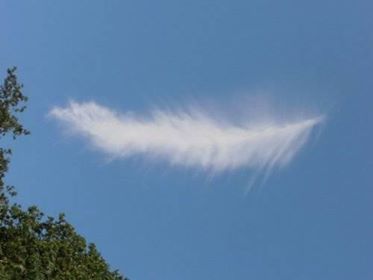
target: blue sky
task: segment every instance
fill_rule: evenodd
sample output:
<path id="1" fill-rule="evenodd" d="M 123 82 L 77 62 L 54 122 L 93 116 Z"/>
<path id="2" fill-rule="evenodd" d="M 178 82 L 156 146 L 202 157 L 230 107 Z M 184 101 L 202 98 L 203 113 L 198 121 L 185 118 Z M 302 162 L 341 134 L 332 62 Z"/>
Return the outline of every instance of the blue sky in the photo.
<path id="1" fill-rule="evenodd" d="M 108 262 L 134 280 L 157 279 L 230 279 L 281 280 L 372 279 L 373 239 L 372 201 L 373 85 L 372 1 L 229 1 L 225 0 L 151 1 L 0 1 L 0 61 L 4 76 L 6 67 L 16 65 L 30 106 L 22 119 L 33 134 L 16 142 L 9 180 L 18 189 L 20 202 L 27 205 L 37 204 L 48 214 L 66 213 L 68 218 L 89 241 L 95 242 Z M 242 162 L 231 161 L 236 151 L 219 142 L 215 147 L 218 153 L 228 150 L 227 157 L 199 153 L 216 142 L 203 142 L 209 129 L 225 136 L 210 139 L 226 139 L 237 126 L 253 132 L 263 124 L 271 131 L 322 116 L 324 120 L 304 130 L 293 130 L 296 137 L 264 136 L 265 141 L 240 142 Z M 93 104 L 114 114 L 121 122 L 114 136 L 109 132 L 83 129 L 69 111 L 71 99 L 82 110 L 86 104 Z M 176 125 L 176 130 L 163 130 L 152 113 L 155 109 L 168 114 L 166 120 Z M 128 127 L 139 128 L 143 121 L 153 129 L 153 136 L 134 130 L 134 138 L 127 139 Z M 199 119 L 190 108 L 210 120 L 208 130 L 194 128 Z M 170 142 L 176 134 L 191 149 L 185 150 Z M 275 161 L 266 180 L 262 164 Z M 102 126 L 108 120 L 100 117 L 98 123 L 88 123 L 89 128 Z M 56 109 L 66 113 L 64 119 L 50 113 Z M 254 176 L 260 177 L 248 193 L 247 188 Z M 177 124 L 188 120 L 182 135 Z M 280 148 L 265 156 L 264 151 L 275 146 Z M 287 151 L 274 161 L 282 147 Z M 164 136 L 155 146 L 153 138 Z M 147 138 L 141 147 L 135 144 Z M 89 112 L 96 118 L 97 109 Z M 180 137 L 193 134 L 196 138 Z M 255 157 L 247 151 L 257 151 Z M 293 153 L 291 160 L 284 160 Z"/>

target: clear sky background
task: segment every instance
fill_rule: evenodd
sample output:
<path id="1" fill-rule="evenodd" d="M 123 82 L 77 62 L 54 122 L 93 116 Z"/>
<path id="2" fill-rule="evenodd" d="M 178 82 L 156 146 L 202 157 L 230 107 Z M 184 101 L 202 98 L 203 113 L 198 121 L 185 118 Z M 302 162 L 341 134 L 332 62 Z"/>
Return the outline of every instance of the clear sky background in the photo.
<path id="1" fill-rule="evenodd" d="M 373 32 L 372 1 L 317 0 L 313 1 L 235 0 L 141 1 L 71 1 L 12 1 L 0 0 L 0 66 L 4 77 L 6 67 L 17 65 L 20 79 L 25 84 L 24 93 L 30 97 L 28 109 L 21 118 L 33 134 L 16 141 L 9 182 L 17 186 L 20 202 L 27 205 L 37 204 L 48 214 L 66 213 L 69 220 L 89 241 L 95 242 L 108 262 L 134 280 L 217 279 L 293 280 L 373 279 L 373 148 Z M 65 107 L 70 98 L 80 102 L 93 101 L 120 112 L 148 112 L 153 106 L 180 107 L 198 103 L 220 108 L 229 103 L 232 108 L 249 106 L 253 97 L 269 101 L 278 111 L 310 111 L 327 116 L 326 121 L 288 166 L 273 171 L 269 179 L 245 193 L 253 172 L 245 168 L 212 176 L 207 172 L 194 168 L 174 167 L 164 162 L 137 157 L 113 160 L 81 138 L 71 136 L 47 114 L 55 106 Z"/>

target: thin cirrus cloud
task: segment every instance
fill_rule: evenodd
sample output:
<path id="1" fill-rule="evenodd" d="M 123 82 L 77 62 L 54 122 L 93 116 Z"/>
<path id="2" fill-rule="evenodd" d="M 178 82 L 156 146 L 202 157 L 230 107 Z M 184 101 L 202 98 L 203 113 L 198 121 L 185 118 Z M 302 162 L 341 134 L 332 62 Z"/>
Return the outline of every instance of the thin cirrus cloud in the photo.
<path id="1" fill-rule="evenodd" d="M 80 135 L 87 139 L 91 145 L 106 154 L 115 158 L 126 158 L 136 155 L 141 155 L 148 158 L 166 161 L 172 165 L 198 168 L 215 172 L 221 172 L 240 168 L 267 169 L 284 166 L 290 162 L 306 143 L 315 127 L 322 122 L 323 117 L 319 116 L 292 121 L 279 121 L 273 118 L 266 122 L 251 121 L 238 124 L 234 122 L 222 121 L 201 112 L 173 112 L 158 110 L 154 111 L 147 117 L 140 117 L 128 114 L 122 114 L 93 102 L 86 102 L 80 103 L 72 101 L 65 107 L 55 107 L 50 111 L 50 115 L 75 134 Z"/>

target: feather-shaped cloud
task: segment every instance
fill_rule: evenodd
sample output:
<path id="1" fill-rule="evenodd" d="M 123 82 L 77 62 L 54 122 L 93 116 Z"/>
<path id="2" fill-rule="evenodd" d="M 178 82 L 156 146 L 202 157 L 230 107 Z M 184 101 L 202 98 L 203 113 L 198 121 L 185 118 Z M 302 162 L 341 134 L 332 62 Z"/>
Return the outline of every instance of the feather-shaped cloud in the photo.
<path id="1" fill-rule="evenodd" d="M 118 113 L 110 109 L 92 102 L 81 103 L 72 102 L 66 107 L 54 107 L 49 114 L 74 132 L 87 138 L 92 145 L 107 154 L 119 158 L 125 158 L 136 155 L 166 160 L 173 165 L 196 167 L 217 172 L 246 167 L 256 169 L 280 167 L 289 163 L 304 145 L 307 141 L 314 127 L 322 121 L 322 117 L 311 118 L 288 122 L 279 122 L 273 119 L 265 123 L 250 122 L 239 125 L 227 122 L 222 122 L 206 114 L 200 113 L 172 113 L 164 111 L 153 111 L 147 119 Z"/>

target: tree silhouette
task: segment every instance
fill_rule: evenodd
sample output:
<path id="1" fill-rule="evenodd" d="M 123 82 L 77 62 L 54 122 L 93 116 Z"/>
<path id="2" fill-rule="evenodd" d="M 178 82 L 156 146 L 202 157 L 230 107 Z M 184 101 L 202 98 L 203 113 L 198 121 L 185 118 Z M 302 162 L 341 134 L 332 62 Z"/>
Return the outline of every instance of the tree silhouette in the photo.
<path id="1" fill-rule="evenodd" d="M 56 218 L 45 216 L 37 206 L 32 206 L 27 209 L 16 203 L 11 202 L 16 193 L 14 187 L 6 184 L 4 179 L 8 169 L 12 149 L 0 147 L 0 279 L 13 280 L 25 279 L 30 280 L 64 280 L 68 279 L 91 280 L 129 280 L 123 277 L 118 271 L 112 271 L 109 266 L 92 243 L 87 243 L 85 239 L 76 232 L 73 226 L 66 221 L 65 217 L 62 213 Z M 0 89 L 0 136 L 2 140 L 8 137 L 15 139 L 19 136 L 30 134 L 19 121 L 17 115 L 25 110 L 25 104 L 28 98 L 21 93 L 23 86 L 17 82 L 16 68 L 7 69 L 7 75 Z"/>

